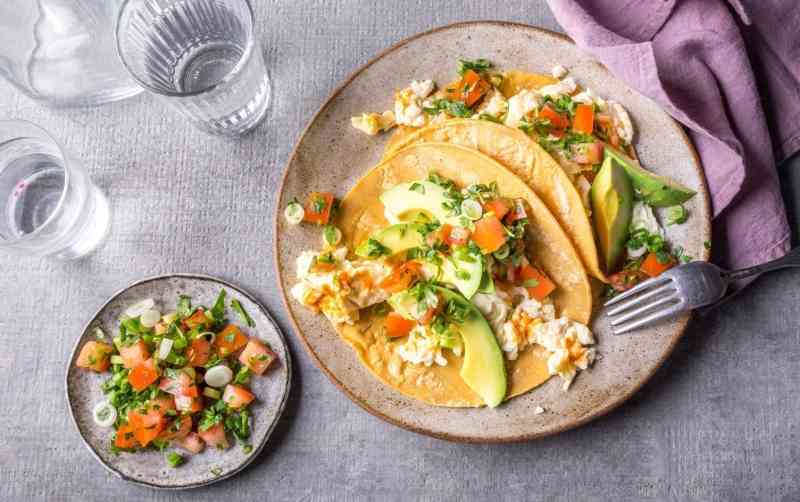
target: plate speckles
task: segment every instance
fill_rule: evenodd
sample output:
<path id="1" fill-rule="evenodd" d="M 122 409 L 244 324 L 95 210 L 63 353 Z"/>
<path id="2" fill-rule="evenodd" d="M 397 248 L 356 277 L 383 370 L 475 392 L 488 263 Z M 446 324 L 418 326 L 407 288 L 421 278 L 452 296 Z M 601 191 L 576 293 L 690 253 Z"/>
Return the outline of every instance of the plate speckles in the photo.
<path id="1" fill-rule="evenodd" d="M 228 478 L 243 469 L 261 452 L 284 410 L 291 383 L 291 358 L 283 336 L 270 315 L 253 297 L 232 284 L 207 276 L 192 274 L 171 274 L 138 281 L 112 296 L 89 321 L 74 347 L 68 365 L 66 377 L 66 391 L 71 415 L 84 443 L 96 459 L 110 471 L 125 480 L 155 488 L 180 489 L 203 486 Z M 74 364 L 82 344 L 95 338 L 91 328 L 101 326 L 107 337 L 112 337 L 118 332 L 117 321 L 125 308 L 140 299 L 152 298 L 163 312 L 173 310 L 179 294 L 191 295 L 193 304 L 212 305 L 219 291 L 224 288 L 228 292 L 227 303 L 236 298 L 255 322 L 255 328 L 246 328 L 231 309 L 227 308 L 228 318 L 241 326 L 245 333 L 268 343 L 278 356 L 277 364 L 260 377 L 253 376 L 250 383 L 258 401 L 250 407 L 253 415 L 251 437 L 249 441 L 253 448 L 249 454 L 245 454 L 241 446 L 232 441 L 232 447 L 224 452 L 208 448 L 198 455 L 191 455 L 179 449 L 174 449 L 186 457 L 186 463 L 175 469 L 168 467 L 161 452 L 154 451 L 113 454 L 109 449 L 112 429 L 98 427 L 92 419 L 92 407 L 104 397 L 99 385 L 108 378 L 109 373 L 98 374 L 77 369 Z"/>
<path id="2" fill-rule="evenodd" d="M 389 135 L 371 138 L 350 127 L 350 117 L 366 111 L 381 111 L 391 107 L 393 91 L 414 79 L 433 79 L 439 83 L 452 81 L 458 58 L 488 57 L 501 68 L 515 68 L 547 74 L 556 63 L 566 66 L 579 84 L 622 103 L 630 112 L 637 127 L 637 152 L 644 165 L 699 192 L 686 206 L 692 216 L 685 225 L 667 227 L 668 238 L 697 259 L 709 259 L 702 242 L 710 239 L 710 209 L 708 193 L 696 153 L 680 127 L 652 101 L 629 88 L 563 36 L 529 26 L 502 22 L 468 22 L 442 27 L 407 39 L 384 51 L 340 85 L 309 124 L 294 151 L 286 171 L 275 216 L 275 257 L 287 311 L 305 346 L 323 372 L 353 401 L 376 416 L 406 429 L 444 439 L 474 442 L 516 441 L 547 436 L 581 425 L 612 410 L 634 394 L 664 362 L 681 336 L 688 321 L 688 316 L 634 334 L 616 337 L 611 334 L 607 320 L 597 311 L 592 325 L 602 357 L 591 370 L 581 373 L 566 394 L 557 378 L 495 409 L 456 409 L 433 407 L 404 397 L 371 376 L 325 320 L 303 308 L 285 295 L 295 280 L 294 259 L 301 250 L 318 248 L 319 229 L 306 226 L 288 227 L 279 214 L 293 196 L 303 197 L 309 190 L 330 190 L 341 198 L 367 170 L 378 163 Z M 545 407 L 548 413 L 534 415 L 535 406 Z"/>

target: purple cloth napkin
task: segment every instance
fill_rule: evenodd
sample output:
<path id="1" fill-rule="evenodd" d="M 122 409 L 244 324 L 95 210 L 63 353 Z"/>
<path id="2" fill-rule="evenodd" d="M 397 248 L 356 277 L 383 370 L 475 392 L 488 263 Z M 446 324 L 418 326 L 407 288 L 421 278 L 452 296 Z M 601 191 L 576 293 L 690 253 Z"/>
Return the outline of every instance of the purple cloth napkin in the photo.
<path id="1" fill-rule="evenodd" d="M 576 43 L 602 62 L 619 78 L 638 91 L 654 100 L 685 127 L 699 153 L 711 193 L 714 214 L 713 229 L 714 261 L 725 268 L 743 268 L 782 256 L 789 248 L 791 240 L 776 169 L 776 155 L 781 161 L 800 149 L 800 40 L 796 32 L 800 19 L 800 1 L 754 0 L 752 6 L 739 1 L 703 0 L 547 0 L 557 19 Z M 780 113 L 768 125 L 752 66 L 757 67 L 765 95 L 766 108 Z"/>

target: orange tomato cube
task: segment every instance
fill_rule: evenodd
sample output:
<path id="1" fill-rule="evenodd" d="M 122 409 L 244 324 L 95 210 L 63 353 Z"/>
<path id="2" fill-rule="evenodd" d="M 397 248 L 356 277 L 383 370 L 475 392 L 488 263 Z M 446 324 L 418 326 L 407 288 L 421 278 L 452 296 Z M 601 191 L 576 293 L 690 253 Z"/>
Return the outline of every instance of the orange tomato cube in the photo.
<path id="1" fill-rule="evenodd" d="M 201 308 L 198 308 L 191 316 L 183 320 L 184 326 L 189 329 L 193 329 L 196 327 L 200 326 L 204 328 L 207 328 L 211 326 L 211 320 L 205 315 L 205 311 Z"/>
<path id="2" fill-rule="evenodd" d="M 184 437 L 176 439 L 175 443 L 187 451 L 191 453 L 196 454 L 200 453 L 204 448 L 205 444 L 201 437 L 196 432 L 191 432 Z"/>
<path id="3" fill-rule="evenodd" d="M 243 335 L 239 327 L 233 324 L 229 324 L 219 333 L 217 335 L 214 341 L 214 347 L 217 354 L 221 357 L 226 357 L 244 347 L 248 341 L 247 337 Z"/>
<path id="4" fill-rule="evenodd" d="M 254 400 L 255 396 L 250 392 L 244 388 L 233 384 L 228 384 L 225 389 L 223 395 L 223 400 L 231 409 L 238 409 L 246 406 Z"/>
<path id="5" fill-rule="evenodd" d="M 507 237 L 505 229 L 499 219 L 494 215 L 487 215 L 475 223 L 475 229 L 472 234 L 473 241 L 486 253 L 490 253 L 499 249 L 506 241 Z"/>
<path id="6" fill-rule="evenodd" d="M 334 195 L 328 192 L 311 192 L 304 206 L 304 214 L 303 221 L 320 225 L 328 224 L 331 218 L 332 209 L 334 201 Z"/>
<path id="7" fill-rule="evenodd" d="M 541 109 L 538 114 L 540 118 L 549 120 L 554 129 L 560 129 L 562 130 L 567 128 L 569 124 L 568 118 L 562 114 L 558 112 L 549 104 L 545 104 Z"/>
<path id="8" fill-rule="evenodd" d="M 129 424 L 123 424 L 117 429 L 114 444 L 117 448 L 126 449 L 133 449 L 136 445 L 136 439 L 134 433 L 133 425 Z"/>
<path id="9" fill-rule="evenodd" d="M 230 446 L 222 423 L 218 423 L 204 431 L 199 431 L 199 435 L 205 443 L 212 447 L 219 449 L 226 449 Z"/>
<path id="10" fill-rule="evenodd" d="M 188 365 L 192 367 L 198 367 L 203 366 L 208 362 L 211 352 L 211 343 L 204 337 L 199 337 L 193 339 L 186 351 L 186 356 L 188 361 Z"/>
<path id="11" fill-rule="evenodd" d="M 146 345 L 143 341 L 140 340 L 131 345 L 121 347 L 119 351 L 123 361 L 123 366 L 128 369 L 132 369 L 142 363 L 150 357 L 150 353 Z"/>
<path id="12" fill-rule="evenodd" d="M 657 253 L 651 252 L 646 256 L 639 269 L 650 277 L 655 277 L 676 265 L 673 257 L 669 256 L 666 262 L 662 263 L 658 258 Z"/>
<path id="13" fill-rule="evenodd" d="M 419 262 L 408 261 L 394 268 L 390 275 L 383 279 L 379 286 L 386 291 L 394 293 L 402 291 L 412 286 L 421 275 L 422 266 Z"/>
<path id="14" fill-rule="evenodd" d="M 395 312 L 390 312 L 384 321 L 387 335 L 393 338 L 406 336 L 413 329 L 415 322 L 407 319 Z"/>
<path id="15" fill-rule="evenodd" d="M 239 357 L 239 361 L 245 366 L 249 368 L 254 374 L 262 375 L 273 362 L 277 358 L 276 354 L 260 341 L 252 337 Z"/>
<path id="16" fill-rule="evenodd" d="M 96 341 L 88 341 L 82 348 L 76 361 L 76 366 L 85 369 L 91 370 L 97 372 L 104 372 L 110 367 L 110 356 L 113 352 L 113 348 L 108 344 Z"/>
<path id="17" fill-rule="evenodd" d="M 139 392 L 145 389 L 150 385 L 158 380 L 159 374 L 154 359 L 150 358 L 133 368 L 128 375 L 128 380 L 135 391 Z"/>
<path id="18" fill-rule="evenodd" d="M 572 129 L 579 132 L 589 135 L 592 134 L 594 126 L 594 109 L 592 105 L 588 104 L 578 104 L 575 108 L 575 112 L 572 123 Z"/>
<path id="19" fill-rule="evenodd" d="M 160 411 L 151 408 L 144 410 L 133 410 L 128 413 L 128 423 L 133 429 L 134 436 L 137 442 L 143 447 L 147 446 L 151 441 L 157 438 L 166 425 L 166 420 Z"/>
<path id="20" fill-rule="evenodd" d="M 484 203 L 483 207 L 485 213 L 492 212 L 501 221 L 507 213 L 511 210 L 511 204 L 507 200 L 501 199 L 495 199 L 488 202 Z"/>
<path id="21" fill-rule="evenodd" d="M 526 288 L 530 296 L 540 301 L 544 300 L 556 287 L 552 280 L 537 268 L 530 265 L 526 265 L 520 268 L 519 276 L 522 281 L 522 286 Z"/>

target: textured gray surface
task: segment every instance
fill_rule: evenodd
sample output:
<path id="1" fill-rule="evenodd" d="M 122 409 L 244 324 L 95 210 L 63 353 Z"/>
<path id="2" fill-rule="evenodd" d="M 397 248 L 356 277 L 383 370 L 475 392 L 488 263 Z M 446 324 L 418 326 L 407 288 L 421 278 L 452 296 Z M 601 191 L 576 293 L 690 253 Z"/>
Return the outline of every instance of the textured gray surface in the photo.
<path id="1" fill-rule="evenodd" d="M 514 2 L 412 2 L 254 1 L 275 91 L 266 122 L 251 135 L 233 142 L 204 135 L 149 97 L 85 111 L 53 111 L 42 108 L 0 82 L 0 115 L 26 118 L 47 127 L 86 163 L 99 185 L 108 193 L 115 214 L 108 243 L 88 259 L 67 264 L 0 255 L 0 381 L 4 382 L 0 421 L 0 500 L 214 500 L 238 498 L 250 500 L 459 499 L 470 497 L 561 500 L 797 500 L 800 496 L 798 477 L 800 410 L 796 389 L 800 309 L 799 272 L 790 271 L 763 278 L 736 299 L 709 316 L 693 323 L 667 364 L 633 400 L 610 415 L 580 429 L 534 443 L 486 446 L 450 444 L 409 433 L 385 424 L 352 404 L 314 367 L 291 332 L 287 334 L 297 362 L 291 402 L 268 449 L 238 477 L 209 488 L 180 493 L 164 493 L 126 484 L 109 475 L 84 449 L 67 414 L 62 381 L 69 350 L 84 323 L 111 293 L 142 276 L 175 271 L 208 273 L 235 282 L 262 299 L 286 328 L 270 257 L 272 203 L 281 170 L 300 131 L 338 81 L 389 43 L 433 26 L 466 19 L 506 19 L 558 29 L 544 3 Z M 787 195 L 800 193 L 800 177 L 787 173 Z"/>

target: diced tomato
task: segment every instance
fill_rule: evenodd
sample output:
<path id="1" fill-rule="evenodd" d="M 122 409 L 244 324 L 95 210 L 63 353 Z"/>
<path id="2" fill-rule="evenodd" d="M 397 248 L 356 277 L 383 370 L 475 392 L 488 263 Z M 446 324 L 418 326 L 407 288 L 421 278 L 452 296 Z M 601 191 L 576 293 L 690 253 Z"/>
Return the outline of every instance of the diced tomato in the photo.
<path id="1" fill-rule="evenodd" d="M 218 423 L 204 431 L 200 431 L 199 435 L 205 443 L 212 447 L 219 449 L 226 449 L 230 446 L 225 433 L 224 427 L 222 423 Z"/>
<path id="2" fill-rule="evenodd" d="M 433 307 L 429 307 L 419 318 L 419 323 L 426 326 L 430 324 L 434 318 L 437 313 L 437 309 Z"/>
<path id="3" fill-rule="evenodd" d="M 528 292 L 528 294 L 537 300 L 541 301 L 554 291 L 556 287 L 550 278 L 537 268 L 530 265 L 524 265 L 519 272 L 519 279 Z"/>
<path id="4" fill-rule="evenodd" d="M 160 412 L 165 415 L 169 411 L 174 411 L 176 408 L 173 396 L 162 396 L 157 398 L 149 400 L 148 406 L 149 408 Z"/>
<path id="5" fill-rule="evenodd" d="M 410 261 L 402 264 L 394 268 L 391 274 L 381 281 L 380 287 L 385 290 L 393 293 L 402 291 L 411 287 L 421 275 L 421 263 Z"/>
<path id="6" fill-rule="evenodd" d="M 413 328 L 415 324 L 413 321 L 406 319 L 401 315 L 395 312 L 390 312 L 385 319 L 385 323 L 386 333 L 388 336 L 393 338 L 406 336 Z"/>
<path id="7" fill-rule="evenodd" d="M 129 346 L 122 346 L 119 351 L 123 361 L 123 366 L 128 369 L 131 369 L 139 365 L 149 358 L 150 358 L 150 353 L 146 345 L 143 341 L 140 340 Z"/>
<path id="8" fill-rule="evenodd" d="M 511 204 L 508 200 L 502 199 L 494 199 L 494 200 L 484 203 L 483 208 L 485 213 L 492 212 L 498 219 L 502 220 L 505 216 L 511 209 Z"/>
<path id="9" fill-rule="evenodd" d="M 608 114 L 603 113 L 599 113 L 596 117 L 600 131 L 601 129 L 607 137 L 609 142 L 615 147 L 619 147 L 619 137 L 615 127 L 614 126 L 612 117 Z"/>
<path id="10" fill-rule="evenodd" d="M 479 74 L 472 70 L 468 70 L 464 75 L 462 79 L 460 88 L 461 90 L 462 99 L 468 107 L 472 107 L 477 102 L 492 88 L 491 84 L 482 79 Z"/>
<path id="11" fill-rule="evenodd" d="M 239 358 L 239 362 L 251 370 L 254 374 L 262 375 L 272 363 L 276 360 L 277 356 L 272 350 L 260 341 L 254 338 L 251 338 L 242 352 Z"/>
<path id="12" fill-rule="evenodd" d="M 204 448 L 205 444 L 200 435 L 194 432 L 190 432 L 186 437 L 175 440 L 175 443 L 184 449 L 191 453 L 196 454 L 200 453 Z"/>
<path id="13" fill-rule="evenodd" d="M 579 164 L 595 164 L 600 163 L 603 157 L 603 150 L 604 146 L 602 142 L 596 141 L 598 142 L 575 144 L 571 146 L 572 158 L 573 161 Z"/>
<path id="14" fill-rule="evenodd" d="M 461 227 L 446 224 L 441 227 L 440 233 L 443 241 L 450 245 L 462 245 L 467 243 L 469 238 L 470 233 L 468 229 Z"/>
<path id="15" fill-rule="evenodd" d="M 83 346 L 79 355 L 76 361 L 76 366 L 84 369 L 88 369 L 97 372 L 104 372 L 110 367 L 110 356 L 114 349 L 108 344 L 96 341 L 89 341 Z"/>
<path id="16" fill-rule="evenodd" d="M 575 112 L 572 123 L 572 130 L 586 134 L 592 134 L 594 126 L 594 110 L 592 105 L 588 104 L 578 104 L 575 108 Z"/>
<path id="17" fill-rule="evenodd" d="M 228 384 L 225 388 L 223 395 L 223 400 L 230 408 L 237 409 L 244 407 L 254 400 L 255 396 L 250 392 L 244 388 L 233 384 Z"/>
<path id="18" fill-rule="evenodd" d="M 171 378 L 167 376 L 162 377 L 159 386 L 160 390 L 177 397 L 182 396 L 193 398 L 198 396 L 199 392 L 196 384 L 192 378 L 184 371 L 176 371 L 177 375 Z"/>
<path id="19" fill-rule="evenodd" d="M 640 271 L 632 269 L 627 269 L 608 276 L 609 282 L 614 289 L 619 292 L 623 292 L 631 288 L 637 284 L 643 279 L 643 275 Z"/>
<path id="20" fill-rule="evenodd" d="M 151 408 L 146 410 L 134 410 L 129 412 L 128 417 L 128 422 L 132 427 L 137 442 L 142 446 L 146 446 L 159 435 L 166 425 L 166 420 L 160 411 Z"/>
<path id="21" fill-rule="evenodd" d="M 193 329 L 199 326 L 203 328 L 207 328 L 211 326 L 211 320 L 205 315 L 205 311 L 201 308 L 198 308 L 191 316 L 183 320 L 184 326 L 188 329 Z"/>
<path id="22" fill-rule="evenodd" d="M 540 110 L 538 115 L 540 118 L 547 119 L 553 127 L 553 129 L 566 129 L 569 125 L 569 119 L 564 115 L 558 112 L 549 104 L 545 104 Z"/>
<path id="23" fill-rule="evenodd" d="M 650 277 L 655 277 L 661 274 L 675 265 L 675 261 L 673 257 L 669 256 L 666 262 L 662 263 L 658 258 L 656 253 L 651 252 L 646 256 L 639 269 Z"/>
<path id="24" fill-rule="evenodd" d="M 241 331 L 237 325 L 229 324 L 219 333 L 218 333 L 214 341 L 214 347 L 217 353 L 221 357 L 225 357 L 239 350 L 247 344 L 248 339 Z"/>
<path id="25" fill-rule="evenodd" d="M 494 215 L 487 215 L 476 222 L 474 231 L 472 235 L 473 241 L 486 253 L 490 253 L 499 249 L 506 241 L 507 237 L 505 229 L 499 219 Z"/>
<path id="26" fill-rule="evenodd" d="M 188 365 L 192 367 L 199 367 L 203 366 L 208 362 L 211 352 L 211 343 L 204 337 L 198 337 L 193 339 L 186 351 L 186 356 L 188 361 Z"/>
<path id="27" fill-rule="evenodd" d="M 525 208 L 525 203 L 520 199 L 515 200 L 511 209 L 507 214 L 504 220 L 506 224 L 511 224 L 519 220 L 527 218 L 527 212 Z"/>
<path id="28" fill-rule="evenodd" d="M 331 218 L 331 212 L 334 201 L 333 194 L 326 192 L 310 192 L 304 208 L 304 214 L 303 221 L 320 225 L 328 224 Z"/>
<path id="29" fill-rule="evenodd" d="M 155 363 L 154 359 L 150 358 L 133 368 L 128 375 L 128 380 L 135 391 L 139 392 L 145 389 L 150 385 L 157 381 L 159 377 L 159 373 Z"/>
<path id="30" fill-rule="evenodd" d="M 192 421 L 191 417 L 186 416 L 178 417 L 167 425 L 165 427 L 159 435 L 159 439 L 172 440 L 180 439 L 185 437 L 192 431 Z"/>
<path id="31" fill-rule="evenodd" d="M 133 449 L 136 445 L 136 440 L 133 426 L 130 424 L 123 424 L 117 429 L 114 444 L 117 448 L 126 449 Z"/>
<path id="32" fill-rule="evenodd" d="M 182 396 L 175 396 L 175 401 L 176 409 L 181 412 L 185 414 L 189 414 L 198 412 L 203 409 L 203 404 L 202 397 L 198 397 Z"/>

